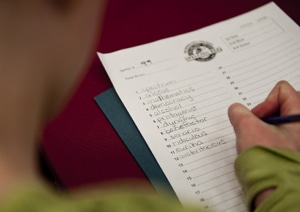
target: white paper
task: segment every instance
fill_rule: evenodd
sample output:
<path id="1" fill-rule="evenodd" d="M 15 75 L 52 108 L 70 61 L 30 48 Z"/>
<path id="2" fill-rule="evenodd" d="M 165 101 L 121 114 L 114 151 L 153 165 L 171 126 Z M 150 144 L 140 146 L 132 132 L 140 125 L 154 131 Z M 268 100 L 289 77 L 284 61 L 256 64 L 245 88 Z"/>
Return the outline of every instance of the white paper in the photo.
<path id="1" fill-rule="evenodd" d="M 107 54 L 98 54 L 118 94 L 137 126 L 180 200 L 184 204 L 191 203 L 216 211 L 246 211 L 240 186 L 235 177 L 233 164 L 237 156 L 235 146 L 235 135 L 227 115 L 228 106 L 235 102 L 240 102 L 251 108 L 263 100 L 279 80 L 288 80 L 295 88 L 300 89 L 300 31 L 298 26 L 272 2 L 263 7 L 229 20 L 196 31 L 143 45 Z"/>

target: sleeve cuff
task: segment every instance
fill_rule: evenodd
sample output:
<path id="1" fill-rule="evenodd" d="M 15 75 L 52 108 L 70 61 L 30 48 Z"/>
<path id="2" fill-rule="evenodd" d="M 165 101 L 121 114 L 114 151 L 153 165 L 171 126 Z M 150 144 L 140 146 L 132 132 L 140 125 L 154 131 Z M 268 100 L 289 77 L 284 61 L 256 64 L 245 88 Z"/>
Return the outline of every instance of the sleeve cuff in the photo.
<path id="1" fill-rule="evenodd" d="M 249 211 L 253 211 L 252 205 L 253 201 L 257 194 L 266 189 L 271 188 L 277 188 L 259 207 L 264 209 L 278 205 L 283 194 L 290 190 L 296 189 L 292 187 L 295 183 L 300 184 L 300 154 L 296 152 L 282 149 L 271 148 L 260 146 L 255 146 L 241 153 L 235 163 L 236 175 L 242 186 L 244 193 L 247 207 Z"/>

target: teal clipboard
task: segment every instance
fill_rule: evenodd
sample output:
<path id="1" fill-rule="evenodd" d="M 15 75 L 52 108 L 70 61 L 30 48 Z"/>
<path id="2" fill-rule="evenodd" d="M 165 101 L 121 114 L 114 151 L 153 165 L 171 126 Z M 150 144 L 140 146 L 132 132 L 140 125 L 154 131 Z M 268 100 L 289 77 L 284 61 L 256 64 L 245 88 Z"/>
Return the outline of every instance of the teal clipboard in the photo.
<path id="1" fill-rule="evenodd" d="M 175 196 L 176 196 L 169 182 L 158 164 L 156 160 L 139 131 L 126 109 L 117 94 L 114 88 L 112 88 L 98 95 L 94 98 L 97 104 L 103 112 L 132 155 L 135 159 L 156 190 L 160 192 L 161 191 L 165 193 L 167 189 L 167 191 Z"/>

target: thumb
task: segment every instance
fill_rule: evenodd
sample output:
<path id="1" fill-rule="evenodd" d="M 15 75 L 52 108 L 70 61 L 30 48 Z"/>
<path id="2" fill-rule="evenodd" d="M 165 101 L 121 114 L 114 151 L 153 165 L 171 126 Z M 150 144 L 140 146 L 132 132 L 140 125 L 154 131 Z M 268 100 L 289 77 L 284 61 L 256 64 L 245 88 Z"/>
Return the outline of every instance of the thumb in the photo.
<path id="1" fill-rule="evenodd" d="M 238 152 L 242 152 L 246 147 L 247 149 L 249 142 L 248 143 L 249 137 L 253 136 L 253 131 L 258 125 L 256 124 L 260 122 L 260 121 L 251 111 L 241 104 L 237 103 L 231 105 L 228 110 L 228 115 L 231 123 L 234 129 L 236 135 L 237 147 Z M 240 143 L 242 142 L 241 141 L 247 141 L 245 142 Z"/>
<path id="2" fill-rule="evenodd" d="M 249 118 L 252 117 L 252 118 L 255 117 L 253 113 L 243 105 L 239 103 L 235 103 L 230 106 L 228 110 L 228 114 L 230 121 L 233 126 L 235 130 L 239 131 L 240 128 L 245 128 L 244 123 L 243 125 L 244 120 Z"/>

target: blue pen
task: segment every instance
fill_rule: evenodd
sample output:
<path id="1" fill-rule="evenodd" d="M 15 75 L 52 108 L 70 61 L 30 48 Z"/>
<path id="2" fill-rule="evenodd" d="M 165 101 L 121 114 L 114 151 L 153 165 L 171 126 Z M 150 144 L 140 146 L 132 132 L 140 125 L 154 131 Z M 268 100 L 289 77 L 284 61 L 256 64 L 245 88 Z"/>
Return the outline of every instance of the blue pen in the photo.
<path id="1" fill-rule="evenodd" d="M 283 124 L 287 123 L 296 122 L 300 121 L 300 114 L 293 114 L 295 115 L 291 115 L 275 117 L 263 118 L 262 120 L 267 123 L 270 124 L 276 125 Z"/>

